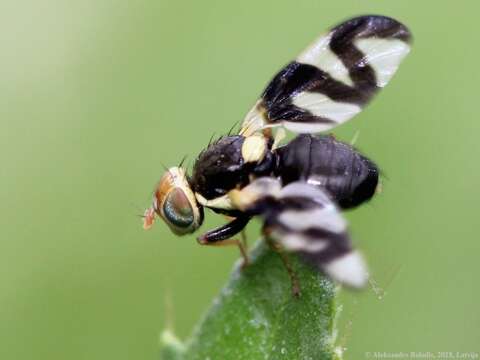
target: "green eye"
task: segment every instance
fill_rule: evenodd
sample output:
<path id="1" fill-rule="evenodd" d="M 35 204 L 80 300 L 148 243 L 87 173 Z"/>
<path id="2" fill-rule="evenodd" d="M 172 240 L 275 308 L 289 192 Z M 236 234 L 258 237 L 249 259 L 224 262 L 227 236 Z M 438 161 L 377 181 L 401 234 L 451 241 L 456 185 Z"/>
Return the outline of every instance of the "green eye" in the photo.
<path id="1" fill-rule="evenodd" d="M 193 210 L 187 198 L 183 192 L 180 188 L 174 188 L 168 195 L 164 203 L 163 207 L 163 211 L 166 219 L 175 226 L 181 228 L 187 228 L 191 226 L 194 220 Z"/>

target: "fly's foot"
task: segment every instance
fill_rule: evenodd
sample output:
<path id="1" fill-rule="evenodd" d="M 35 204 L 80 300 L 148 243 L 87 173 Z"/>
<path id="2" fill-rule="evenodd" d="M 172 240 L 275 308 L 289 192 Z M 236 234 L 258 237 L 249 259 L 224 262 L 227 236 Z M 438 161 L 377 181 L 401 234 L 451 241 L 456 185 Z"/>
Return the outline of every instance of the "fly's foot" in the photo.
<path id="1" fill-rule="evenodd" d="M 299 298 L 301 294 L 301 291 L 299 283 L 297 278 L 294 279 L 296 280 L 291 279 L 292 283 L 291 282 L 292 290 L 292 296 L 296 298 Z"/>

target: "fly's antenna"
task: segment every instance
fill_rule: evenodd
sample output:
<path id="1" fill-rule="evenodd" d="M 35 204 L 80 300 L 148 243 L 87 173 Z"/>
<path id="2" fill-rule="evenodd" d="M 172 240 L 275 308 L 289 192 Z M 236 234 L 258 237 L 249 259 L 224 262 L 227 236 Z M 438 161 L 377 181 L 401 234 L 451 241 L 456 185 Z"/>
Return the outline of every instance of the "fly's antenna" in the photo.
<path id="1" fill-rule="evenodd" d="M 135 210 L 136 214 L 135 215 L 136 217 L 145 218 L 145 216 L 141 207 L 138 205 L 132 202 L 129 204 L 136 209 Z"/>
<path id="2" fill-rule="evenodd" d="M 138 204 L 131 201 L 130 204 L 131 207 L 134 208 L 135 212 L 137 212 L 143 214 L 144 210 L 144 206 L 138 205 Z M 150 193 L 148 197 L 146 197 L 146 201 L 151 201 L 151 196 Z"/>

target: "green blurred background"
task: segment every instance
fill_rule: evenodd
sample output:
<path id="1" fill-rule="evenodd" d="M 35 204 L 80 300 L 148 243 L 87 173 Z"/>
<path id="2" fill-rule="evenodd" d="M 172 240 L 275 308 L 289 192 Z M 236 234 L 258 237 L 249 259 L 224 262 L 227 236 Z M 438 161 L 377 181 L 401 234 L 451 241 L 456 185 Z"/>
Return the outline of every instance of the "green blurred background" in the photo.
<path id="1" fill-rule="evenodd" d="M 348 214 L 355 241 L 367 256 L 375 280 L 388 294 L 379 297 L 371 288 L 362 293 L 342 293 L 343 310 L 338 341 L 347 347 L 346 359 L 365 359 L 365 352 L 382 351 L 480 351 L 479 264 L 480 243 L 478 221 L 480 169 L 479 49 L 478 1 L 251 1 L 92 1 L 3 1 L 0 5 L 0 359 L 155 359 L 158 354 L 158 335 L 164 324 L 166 294 L 173 298 L 175 331 L 184 339 L 227 278 L 237 254 L 236 248 L 206 248 L 197 246 L 194 236 L 176 238 L 160 223 L 151 232 L 143 232 L 138 216 L 150 202 L 150 193 L 162 172 L 161 163 L 175 166 L 186 153 L 193 159 L 212 135 L 224 133 L 245 114 L 272 75 L 328 27 L 348 17 L 369 12 L 393 16 L 409 26 L 415 37 L 414 48 L 391 83 L 357 119 L 335 131 L 338 136 L 348 142 L 359 129 L 358 147 L 380 165 L 387 176 L 383 193 L 368 205 Z M 223 218 L 209 214 L 204 229 L 223 222 Z M 248 230 L 251 241 L 257 236 L 257 225 Z"/>

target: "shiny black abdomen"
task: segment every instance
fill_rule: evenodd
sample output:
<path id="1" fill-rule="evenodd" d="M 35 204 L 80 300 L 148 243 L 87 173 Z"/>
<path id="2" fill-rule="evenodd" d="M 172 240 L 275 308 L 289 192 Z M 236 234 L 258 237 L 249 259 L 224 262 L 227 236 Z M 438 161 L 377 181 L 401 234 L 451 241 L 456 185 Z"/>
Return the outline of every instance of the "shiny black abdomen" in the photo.
<path id="1" fill-rule="evenodd" d="M 331 136 L 299 135 L 288 144 L 275 150 L 277 161 L 274 174 L 280 177 L 285 185 L 298 180 L 304 180 L 325 188 L 340 207 L 345 209 L 354 207 L 370 199 L 375 193 L 378 183 L 379 172 L 376 165 L 358 152 L 351 146 L 336 140 Z"/>

